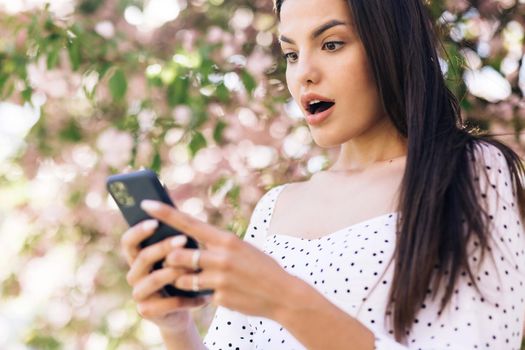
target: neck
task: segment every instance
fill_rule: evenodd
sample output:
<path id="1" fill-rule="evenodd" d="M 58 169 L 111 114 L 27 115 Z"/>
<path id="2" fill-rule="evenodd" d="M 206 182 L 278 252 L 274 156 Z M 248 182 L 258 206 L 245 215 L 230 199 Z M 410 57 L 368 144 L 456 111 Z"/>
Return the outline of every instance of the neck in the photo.
<path id="1" fill-rule="evenodd" d="M 393 125 L 388 123 L 390 127 L 385 125 L 375 129 L 382 132 L 374 133 L 368 133 L 366 136 L 356 137 L 341 145 L 340 151 L 336 162 L 326 171 L 337 172 L 345 172 L 360 171 L 375 166 L 387 164 L 405 160 L 407 152 L 407 144 L 406 139 L 399 134 Z"/>

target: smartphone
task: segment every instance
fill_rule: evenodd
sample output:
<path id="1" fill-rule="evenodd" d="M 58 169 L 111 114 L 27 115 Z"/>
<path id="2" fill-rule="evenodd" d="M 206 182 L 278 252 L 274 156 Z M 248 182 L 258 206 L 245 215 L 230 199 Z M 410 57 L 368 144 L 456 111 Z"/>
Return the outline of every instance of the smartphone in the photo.
<path id="1" fill-rule="evenodd" d="M 155 172 L 149 169 L 145 169 L 128 173 L 109 176 L 106 183 L 108 191 L 114 200 L 123 215 L 129 226 L 133 226 L 140 222 L 151 218 L 140 206 L 141 201 L 147 199 L 160 201 L 171 206 L 175 207 L 166 190 L 158 178 Z M 143 240 L 140 244 L 141 249 L 148 246 L 161 241 L 168 237 L 184 234 L 176 229 L 165 224 L 159 221 L 159 225 L 151 236 Z M 172 296 L 195 297 L 213 293 L 213 290 L 188 291 L 179 289 L 170 284 L 164 286 L 161 291 L 164 296 Z M 199 248 L 198 243 L 191 237 L 186 235 L 188 239 L 184 247 L 194 249 Z M 163 259 L 154 263 L 153 271 L 162 267 Z"/>

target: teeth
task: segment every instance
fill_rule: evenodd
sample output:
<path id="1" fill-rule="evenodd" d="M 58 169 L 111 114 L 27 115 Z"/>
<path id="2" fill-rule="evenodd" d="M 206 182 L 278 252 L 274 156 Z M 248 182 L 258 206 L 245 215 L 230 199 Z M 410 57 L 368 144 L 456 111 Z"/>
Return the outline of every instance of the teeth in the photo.
<path id="1" fill-rule="evenodd" d="M 310 105 L 321 102 L 321 100 L 313 100 L 309 102 L 309 106 Z"/>

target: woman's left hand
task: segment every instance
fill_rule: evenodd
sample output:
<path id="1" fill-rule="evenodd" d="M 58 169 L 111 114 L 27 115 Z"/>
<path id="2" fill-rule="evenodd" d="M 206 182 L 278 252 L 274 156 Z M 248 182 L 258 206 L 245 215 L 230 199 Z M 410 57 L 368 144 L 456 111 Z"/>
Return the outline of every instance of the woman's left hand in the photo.
<path id="1" fill-rule="evenodd" d="M 272 319 L 288 304 L 284 297 L 283 292 L 290 288 L 290 283 L 296 283 L 297 279 L 284 270 L 273 258 L 258 249 L 254 246 L 240 239 L 236 234 L 222 230 L 199 220 L 174 208 L 159 202 L 147 200 L 142 202 L 142 208 L 155 218 L 185 233 L 205 245 L 206 249 L 201 249 L 201 255 L 199 261 L 199 266 L 202 270 L 198 275 L 198 289 L 214 289 L 211 302 L 248 315 L 265 317 Z M 173 267 L 180 267 L 192 269 L 192 258 L 194 249 L 177 248 L 167 255 L 164 264 Z M 175 286 L 180 289 L 191 290 L 193 274 L 183 274 L 176 279 Z"/>

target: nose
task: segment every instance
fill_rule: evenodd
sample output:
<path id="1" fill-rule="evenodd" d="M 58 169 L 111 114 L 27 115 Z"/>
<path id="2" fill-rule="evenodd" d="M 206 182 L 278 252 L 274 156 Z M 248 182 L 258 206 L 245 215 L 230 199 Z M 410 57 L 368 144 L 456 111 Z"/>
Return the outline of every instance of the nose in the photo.
<path id="1" fill-rule="evenodd" d="M 313 56 L 306 54 L 304 54 L 299 56 L 297 64 L 297 77 L 301 85 L 306 86 L 319 83 L 321 77 L 321 73 L 320 68 L 318 64 Z"/>

